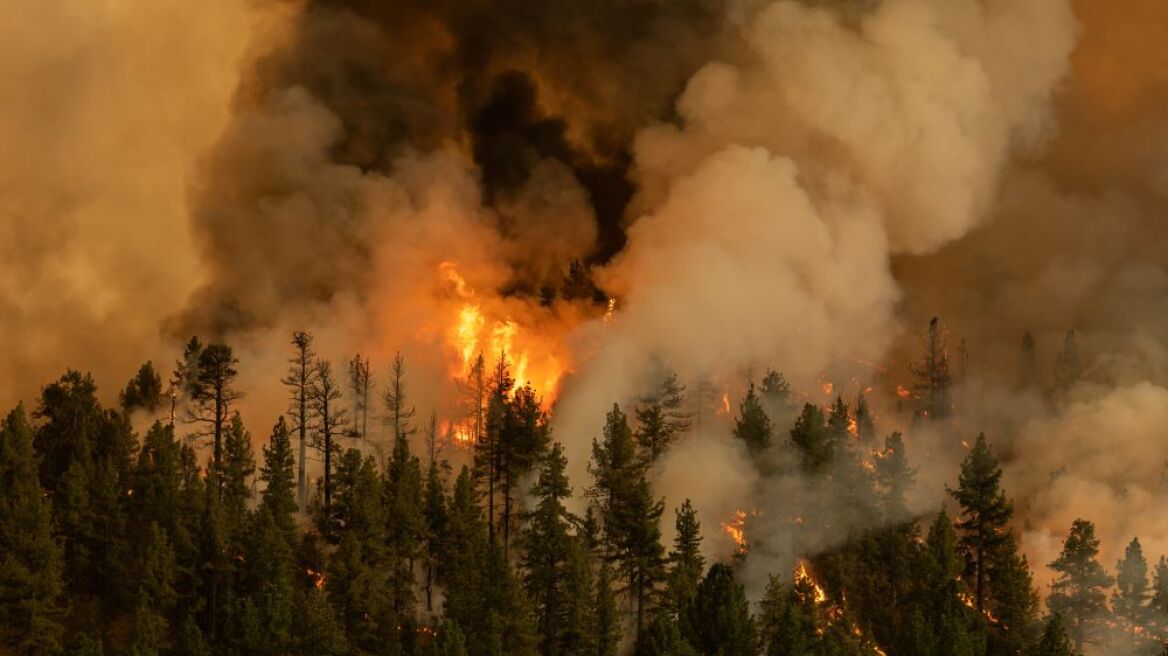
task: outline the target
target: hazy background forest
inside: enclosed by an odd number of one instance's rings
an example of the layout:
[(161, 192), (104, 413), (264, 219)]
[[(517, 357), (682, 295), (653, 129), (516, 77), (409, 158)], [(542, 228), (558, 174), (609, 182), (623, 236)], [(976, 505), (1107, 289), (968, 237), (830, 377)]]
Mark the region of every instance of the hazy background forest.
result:
[[(1156, 0), (958, 0), (733, 0), (504, 3), (274, 0), (81, 4), (56, 0), (18, 7), (0, 28), (0, 255), (0, 406), (24, 406), (3, 423), (5, 642), (25, 652), (350, 653), (491, 647), (505, 635), (543, 653), (604, 653), (604, 645), (649, 653), (873, 653), (1064, 653), (1039, 649), (1155, 652), (1163, 630), (1160, 556), (1168, 553), (1168, 355), (1164, 227), (1168, 8)], [(464, 510), (464, 535), (409, 521), (435, 499)], [(981, 502), (995, 529), (970, 545), (970, 525), (940, 530)], [(564, 538), (543, 571), (525, 535), (541, 527)], [(580, 616), (540, 596), (571, 583)], [(290, 403), (289, 362), (298, 352), (304, 404)], [(367, 532), (331, 496), (365, 504)], [(267, 462), (283, 417), (290, 452)], [(498, 598), (480, 598), (482, 580), (511, 580)], [(170, 491), (140, 506), (144, 480)], [(643, 521), (626, 527), (617, 488)], [(450, 581), (454, 561), (486, 579)], [(1073, 581), (1074, 605), (1059, 607), (1058, 587)], [(1047, 617), (1060, 607), (1069, 648)], [(153, 453), (168, 452), (173, 468), (155, 472)], [(408, 382), (396, 412), (393, 380)], [(959, 490), (991, 479), (972, 499)]]

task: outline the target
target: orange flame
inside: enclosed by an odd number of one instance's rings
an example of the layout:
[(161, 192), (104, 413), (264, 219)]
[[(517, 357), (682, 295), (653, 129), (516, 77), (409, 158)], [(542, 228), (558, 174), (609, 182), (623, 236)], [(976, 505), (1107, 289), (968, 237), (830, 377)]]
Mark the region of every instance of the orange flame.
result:
[(822, 387), (823, 391), (826, 396), (832, 396), (834, 389), (834, 384), (830, 382), (823, 382)]
[(440, 429), (441, 433), (445, 434), (450, 444), (457, 448), (469, 448), (473, 446), (475, 440), (470, 428), (467, 424), (460, 422), (443, 421)]
[(901, 384), (897, 384), (895, 392), (898, 397), (903, 399), (911, 397), (911, 392)]
[[(529, 326), (523, 326), (510, 315), (506, 299), (479, 298), (473, 301), (468, 300), (456, 306), (445, 336), (448, 347), (456, 355), (457, 363), (451, 364), (451, 376), (461, 378), (469, 375), (477, 358), (481, 355), (489, 366), (504, 354), (509, 361), (517, 389), (528, 384), (538, 390), (546, 407), (553, 401), (560, 380), (565, 372), (562, 362), (562, 341), (558, 335), (544, 335)], [(439, 274), (461, 299), (476, 299), (475, 291), (459, 273), (455, 263), (447, 261), (439, 264)], [(556, 318), (550, 325), (557, 330), (561, 325)], [(524, 313), (524, 308), (511, 308)]]
[(325, 577), (324, 573), (315, 570), (311, 568), (306, 568), (305, 572), (313, 581), (314, 586), (319, 589), (323, 589), (325, 582)]
[(747, 545), (745, 537), (745, 528), (746, 512), (741, 510), (736, 510), (733, 519), (728, 522), (721, 523), (721, 526), (724, 532), (731, 537), (736, 546), (736, 552), (741, 553), (746, 553), (747, 549)]
[(796, 584), (809, 584), (814, 591), (814, 600), (817, 605), (824, 604), (827, 600), (826, 593), (810, 574), (805, 561), (800, 560), (795, 569), (793, 576), (793, 582)]
[(612, 321), (613, 316), (616, 306), (617, 301), (615, 297), (608, 299), (602, 323), (606, 326)]
[(716, 413), (716, 414), (721, 415), (729, 415), (730, 411), (730, 403), (728, 391), (724, 391), (722, 395), (720, 405)]

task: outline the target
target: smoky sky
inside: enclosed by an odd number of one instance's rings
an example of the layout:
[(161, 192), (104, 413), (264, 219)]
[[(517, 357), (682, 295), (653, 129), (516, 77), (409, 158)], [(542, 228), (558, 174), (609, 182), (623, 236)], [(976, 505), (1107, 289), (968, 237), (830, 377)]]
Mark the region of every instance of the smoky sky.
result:
[[(493, 209), (514, 196), (543, 162), (563, 163), (585, 192), (594, 217), (597, 236), (582, 258), (588, 265), (606, 262), (625, 245), (625, 211), (635, 191), (630, 175), (630, 145), (637, 129), (650, 122), (673, 119), (675, 100), (694, 70), (721, 51), (725, 6), (715, 1), (606, 0), (601, 2), (393, 2), (318, 0), (299, 10), (287, 36), (257, 59), (244, 75), (235, 101), (237, 115), (268, 107), (274, 95), (293, 87), (303, 89), (340, 122), (327, 154), (333, 164), (391, 176), (395, 162), (407, 151), (425, 152), (453, 144), (471, 156), (478, 168), (484, 205)], [(366, 223), (349, 211), (307, 218), (307, 224), (268, 222), (253, 209), (272, 195), (296, 193), (294, 180), (264, 179), (264, 172), (241, 170), (228, 139), (213, 150), (194, 193), (194, 227), (212, 274), (186, 311), (171, 322), (172, 331), (223, 333), (268, 323), (287, 304), (329, 302), (339, 290), (360, 287), (368, 254)], [(256, 243), (281, 230), (333, 232), (320, 251), (272, 248)], [(530, 280), (520, 268), (506, 286), (507, 293), (534, 293), (556, 281)], [(259, 302), (251, 292), (257, 285), (277, 290), (269, 302)], [(328, 269), (304, 264), (305, 258), (344, 263)], [(506, 236), (511, 219), (504, 210), (495, 219)], [(241, 186), (239, 176), (254, 178)]]

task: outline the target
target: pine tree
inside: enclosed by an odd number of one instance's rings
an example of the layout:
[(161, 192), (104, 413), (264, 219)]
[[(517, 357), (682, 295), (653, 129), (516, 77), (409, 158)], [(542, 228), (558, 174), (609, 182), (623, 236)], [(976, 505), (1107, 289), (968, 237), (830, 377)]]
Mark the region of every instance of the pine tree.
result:
[(1097, 560), (1099, 542), (1095, 535), (1094, 525), (1088, 521), (1077, 518), (1073, 523), (1059, 557), (1048, 566), (1060, 575), (1051, 585), (1051, 591), (1047, 601), (1052, 613), (1061, 615), (1067, 623), (1067, 632), (1075, 645), (1076, 652), (1081, 654), (1084, 644), (1096, 642), (1102, 629), (1102, 614), (1106, 612), (1106, 588), (1112, 585), (1113, 581)]
[(331, 365), (328, 361), (318, 360), (314, 366), (315, 373), (308, 392), (310, 412), (315, 419), (313, 423), (315, 431), (312, 446), (323, 452), (323, 481), (322, 494), (324, 516), (329, 516), (331, 512), (332, 490), (332, 460), (339, 447), (335, 440), (349, 424), (349, 418), (346, 412), (339, 404), (342, 394), (332, 373)]
[(244, 395), (233, 386), (238, 373), (236, 366), (238, 362), (229, 346), (221, 343), (208, 344), (199, 354), (197, 368), (189, 392), (195, 407), (188, 412), (187, 420), (198, 425), (194, 435), (212, 438), (212, 470), (218, 476), (222, 475), (223, 437), (231, 416), (231, 407)]
[(867, 449), (876, 449), (876, 432), (873, 415), (867, 401), (867, 396), (862, 390), (857, 396), (855, 408), (855, 436), (858, 444)]
[(1138, 633), (1144, 628), (1150, 594), (1148, 590), (1147, 564), (1138, 538), (1133, 538), (1126, 548), (1123, 558), (1117, 562), (1115, 582), (1117, 588), (1112, 597), (1113, 610), (1117, 616), (1127, 623), (1132, 642), (1136, 642)]
[(529, 385), (516, 390), (506, 409), (504, 428), (500, 436), (500, 480), (503, 496), (503, 511), (502, 518), (504, 555), (508, 554), (513, 517), (513, 503), (514, 491), (518, 481), (534, 467), (545, 454), (550, 437), (547, 417), (535, 392)]
[(180, 399), (189, 397), (195, 385), (195, 379), (198, 369), (198, 361), (204, 345), (193, 335), (184, 348), (182, 355), (176, 362), (171, 378), (168, 383), (168, 395), (170, 399), (170, 406), (168, 419), (171, 426), (175, 423), (180, 405)]
[(245, 430), (240, 414), (234, 413), (226, 434), (222, 457), (222, 470), (219, 475), (222, 482), (224, 507), (234, 528), (242, 527), (253, 493), (252, 480), (256, 467), (251, 444), (251, 435)]
[(400, 352), (395, 354), (390, 370), (388, 382), (383, 397), (383, 402), (386, 413), (386, 421), (392, 429), (393, 436), (391, 443), (395, 444), (400, 439), (409, 439), (415, 430), (411, 422), (417, 411), (413, 406), (408, 406), (408, 385), (406, 377), (406, 363)]
[(301, 621), (296, 624), (297, 630), (296, 641), (300, 654), (319, 656), (346, 656), (350, 653), (348, 641), (325, 592), (314, 588), (303, 597), (303, 606), (297, 614)]
[(487, 513), (486, 517), (489, 543), (495, 544), (497, 516), (496, 494), (502, 481), (502, 468), (504, 457), (504, 433), (507, 429), (511, 391), (514, 384), (509, 372), (509, 364), (505, 353), (501, 353), (493, 372), (487, 397), (484, 425), (475, 442), (475, 474), (485, 494), (487, 502)]
[(423, 504), (423, 485), (420, 461), (411, 453), (405, 432), (398, 435), (386, 472), (382, 496), (383, 504), (387, 511), (386, 540), (392, 562), (391, 593), (395, 612), (403, 617), (410, 614), (415, 604), (413, 566), (416, 560), (422, 555), (426, 526)]
[(592, 641), (597, 656), (614, 656), (618, 654), (621, 637), (621, 622), (614, 593), (612, 587), (612, 574), (607, 561), (602, 560), (597, 574), (593, 596), (593, 614), (595, 618), (594, 633)]
[(100, 630), (100, 616), (90, 610), (100, 609), (104, 599), (119, 606), (133, 604), (133, 591), (127, 581), (126, 562), (130, 546), (126, 536), (126, 497), (130, 488), (137, 441), (124, 413), (103, 410), (97, 399), (95, 386), (90, 376), (69, 370), (59, 380), (43, 388), (36, 417), (42, 420), (34, 438), (41, 484), (52, 494), (54, 523), (63, 549), (63, 578), (71, 593), (70, 624), (90, 633)]
[(1034, 656), (1076, 656), (1079, 652), (1075, 649), (1067, 635), (1061, 618), (1057, 613), (1050, 616), (1045, 624), (1042, 636), (1040, 640), (1033, 651)]
[(297, 331), (293, 333), (291, 342), (294, 348), (294, 356), (288, 360), (289, 368), (286, 376), (280, 380), (290, 391), (290, 400), (287, 414), (291, 421), (290, 430), (299, 434), (299, 444), (297, 502), (301, 512), (305, 509), (307, 501), (307, 478), (306, 474), (307, 452), (310, 423), (311, 400), (310, 393), (316, 377), (315, 354), (312, 350), (312, 335), (303, 331)]
[(435, 640), (430, 652), (434, 656), (468, 656), (469, 653), (464, 635), (456, 622), (446, 619), (439, 626), (437, 630)]
[(667, 615), (658, 615), (650, 624), (641, 640), (635, 647), (634, 656), (698, 656), (698, 652), (687, 642), (680, 629), (678, 621)]
[(766, 373), (761, 382), (761, 397), (764, 410), (777, 426), (786, 426), (794, 412), (790, 404), (790, 398), (791, 392), (789, 383), (781, 373), (768, 368)]
[[(255, 619), (255, 634), (241, 646), (243, 652), (260, 656), (278, 656), (291, 652), (298, 618), (293, 552), (285, 528), (270, 511), (274, 504), (265, 503), (253, 517), (252, 529), (247, 549), (246, 594), (243, 605)], [(285, 494), (285, 503), (294, 503), (291, 491), (291, 468), (287, 467), (288, 488)]]
[(675, 512), (675, 536), (672, 551), (668, 554), (669, 569), (666, 579), (666, 593), (665, 606), (669, 613), (676, 617), (682, 635), (688, 638), (693, 635), (693, 629), (688, 623), (691, 617), (689, 613), (705, 570), (705, 561), (700, 549), (702, 540), (700, 524), (691, 501), (687, 498)]
[(1038, 609), (1038, 600), (1027, 560), (1019, 553), (1014, 536), (1007, 532), (1007, 538), (1001, 549), (994, 554), (991, 572), (992, 609), (988, 642), (991, 653), (1015, 654), (1022, 653), (1033, 641)]
[(336, 474), (336, 503), (334, 509), (334, 534), (340, 542), (328, 561), (324, 586), (352, 648), (365, 652), (396, 653), (396, 647), (401, 644), (400, 627), (401, 616), (395, 612), (392, 581), (393, 569), (385, 538), (386, 517), (380, 500), (381, 487), (375, 464), (371, 459), (363, 459), (357, 450), (349, 449), (341, 458)]
[(1155, 623), (1162, 627), (1168, 623), (1168, 558), (1161, 556), (1157, 563), (1154, 571), (1151, 595), (1148, 611), (1155, 618)]
[(879, 492), (878, 504), (886, 521), (895, 522), (902, 521), (908, 517), (906, 502), (907, 491), (915, 482), (915, 470), (909, 466), (901, 433), (897, 431), (885, 437), (883, 449), (875, 454), (874, 464), (876, 481)]
[(142, 409), (152, 413), (156, 412), (161, 406), (163, 392), (161, 378), (155, 370), (152, 363), (148, 361), (141, 366), (135, 376), (128, 383), (126, 387), (119, 395), (119, 401), (124, 413), (128, 413), (136, 409)]
[(729, 656), (751, 656), (755, 653), (757, 638), (753, 621), (750, 615), (743, 587), (735, 581), (732, 569), (726, 563), (717, 563), (711, 566), (705, 578), (699, 586), (688, 624), (694, 631), (693, 644), (699, 653)]
[(756, 455), (766, 450), (771, 445), (773, 430), (770, 418), (765, 414), (752, 382), (746, 396), (740, 405), (739, 415), (735, 420), (734, 436), (743, 441), (751, 453)]
[(293, 454), (290, 435), (284, 418), (280, 417), (274, 427), (268, 444), (263, 447), (264, 463), (260, 471), (260, 478), (265, 484), (260, 503), (261, 510), (266, 510), (288, 539), (289, 546), (295, 544), (296, 527), (295, 518), (297, 503), (293, 492), (295, 487)]
[(63, 591), (61, 549), (52, 534), (52, 519), (49, 499), (44, 496), (37, 477), (37, 464), (33, 446), (33, 434), (21, 406), (17, 406), (0, 425), (0, 645), (18, 655), (57, 654), (62, 650), (59, 599)]
[(918, 413), (929, 419), (940, 420), (948, 417), (951, 411), (949, 395), (951, 379), (945, 334), (938, 317), (934, 317), (930, 321), (927, 336), (923, 339), (924, 351), (922, 361), (918, 364), (910, 365), (909, 369), (919, 380), (914, 386), (923, 401)]
[(153, 522), (148, 528), (146, 541), (141, 545), (135, 570), (138, 584), (137, 603), (130, 652), (134, 654), (156, 654), (169, 646), (168, 632), (170, 624), (168, 618), (178, 600), (178, 594), (174, 588), (177, 572), (174, 552), (164, 531)]
[(965, 575), (971, 579), (975, 595), (975, 608), (980, 614), (985, 612), (989, 598), (993, 561), (1008, 543), (1008, 525), (1013, 513), (1013, 506), (1006, 498), (999, 485), (1002, 472), (998, 460), (989, 447), (984, 434), (980, 434), (970, 452), (962, 463), (958, 489), (950, 491), (950, 495), (961, 505), (961, 518), (957, 526), (961, 534), (959, 543), (966, 562)]
[(668, 448), (676, 441), (679, 435), (690, 428), (689, 414), (684, 410), (685, 400), (685, 386), (680, 384), (675, 373), (670, 373), (664, 377), (659, 386), (643, 398), (635, 411), (638, 427), (636, 438), (641, 454), (647, 465), (655, 463)]
[(425, 575), (424, 586), (426, 610), (433, 611), (433, 590), (442, 551), (442, 541), (446, 533), (448, 518), (442, 475), (442, 467), (436, 459), (432, 448), (430, 462), (423, 492), (423, 510), (425, 526), (424, 540), (425, 562)]
[(524, 570), (523, 583), (535, 610), (540, 652), (546, 655), (565, 654), (568, 646), (566, 637), (577, 634), (576, 627), (570, 626), (566, 611), (569, 605), (568, 578), (574, 539), (569, 530), (576, 518), (564, 507), (564, 500), (570, 497), (571, 492), (565, 472), (567, 465), (562, 446), (556, 442), (542, 465), (538, 480), (532, 490), (536, 508), (526, 515), (527, 527), (521, 535), (522, 554), (520, 560)]
[(357, 354), (349, 363), (348, 369), (350, 390), (354, 399), (354, 419), (356, 426), (354, 433), (361, 439), (368, 439), (368, 413), (371, 393), (373, 384), (370, 363), (368, 358)]
[(615, 565), (617, 573), (634, 606), (636, 637), (640, 635), (651, 607), (655, 588), (664, 578), (664, 551), (660, 541), (660, 518), (664, 510), (663, 502), (654, 499), (642, 463), (637, 458), (627, 418), (616, 404), (607, 416), (603, 442), (593, 441), (593, 457), (589, 469), (595, 480), (589, 495), (599, 499), (607, 559)]
[(799, 453), (801, 465), (804, 472), (813, 474), (822, 473), (835, 457), (835, 445), (827, 430), (823, 413), (820, 407), (807, 403), (790, 432), (791, 440)]
[(922, 555), (922, 598), (923, 623), (919, 626), (916, 647), (913, 652), (922, 656), (935, 653), (962, 654), (974, 654), (970, 633), (971, 619), (968, 610), (962, 601), (967, 595), (967, 589), (960, 577), (963, 568), (962, 557), (957, 553), (958, 539), (951, 520), (943, 508), (929, 529)]

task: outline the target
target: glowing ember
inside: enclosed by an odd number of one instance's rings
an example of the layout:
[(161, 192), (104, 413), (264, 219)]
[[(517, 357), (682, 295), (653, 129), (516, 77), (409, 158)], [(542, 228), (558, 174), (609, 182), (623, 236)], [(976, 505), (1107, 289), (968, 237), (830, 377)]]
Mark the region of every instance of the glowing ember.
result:
[(911, 397), (911, 392), (906, 388), (903, 385), (897, 384), (895, 392), (898, 397), (904, 399)]
[(319, 589), (323, 589), (325, 582), (325, 577), (324, 573), (315, 570), (311, 568), (306, 568), (305, 572), (313, 581), (314, 586)]
[(736, 546), (736, 552), (741, 553), (746, 553), (747, 547), (744, 530), (745, 526), (746, 515), (745, 511), (737, 510), (732, 520), (721, 525), (724, 532), (731, 537)]
[(616, 298), (609, 298), (603, 318), (603, 325), (607, 326), (611, 322), (616, 305)]
[(826, 396), (831, 396), (834, 391), (834, 384), (830, 382), (823, 382), (822, 387), (823, 391)]
[(858, 424), (855, 418), (849, 418), (847, 430), (852, 436), (858, 436)]
[(730, 403), (728, 391), (724, 391), (721, 400), (720, 406), (718, 412), (719, 415), (729, 415), (730, 411)]

